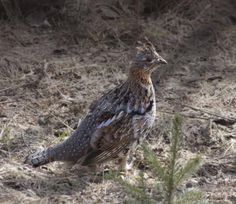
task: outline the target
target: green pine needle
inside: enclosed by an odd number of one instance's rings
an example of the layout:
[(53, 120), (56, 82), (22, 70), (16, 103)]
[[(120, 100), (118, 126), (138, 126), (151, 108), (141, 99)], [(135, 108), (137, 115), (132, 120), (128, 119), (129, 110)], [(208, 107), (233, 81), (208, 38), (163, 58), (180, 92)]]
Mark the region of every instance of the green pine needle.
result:
[(175, 173), (174, 178), (175, 181), (174, 182), (175, 186), (179, 186), (180, 185), (187, 179), (195, 173), (197, 172), (197, 171), (200, 167), (202, 160), (200, 156), (196, 156), (195, 158), (188, 160), (186, 164), (180, 169)]
[(109, 177), (118, 182), (124, 187), (130, 199), (127, 203), (142, 203), (148, 204), (153, 203), (176, 204), (205, 204), (209, 203), (204, 197), (203, 193), (195, 190), (187, 191), (183, 193), (179, 193), (177, 190), (186, 180), (198, 170), (201, 165), (202, 161), (201, 157), (197, 156), (189, 160), (183, 165), (180, 161), (183, 141), (182, 126), (182, 120), (180, 116), (176, 115), (173, 120), (172, 125), (170, 132), (171, 140), (170, 149), (167, 160), (166, 164), (162, 163), (158, 158), (156, 154), (147, 146), (143, 145), (144, 156), (147, 162), (147, 165), (149, 165), (153, 174), (157, 176), (156, 181), (156, 189), (160, 195), (156, 198), (155, 195), (147, 193), (147, 183), (144, 177), (143, 171), (141, 172), (138, 179), (136, 180), (138, 184), (137, 186), (131, 184), (120, 177), (110, 174)]

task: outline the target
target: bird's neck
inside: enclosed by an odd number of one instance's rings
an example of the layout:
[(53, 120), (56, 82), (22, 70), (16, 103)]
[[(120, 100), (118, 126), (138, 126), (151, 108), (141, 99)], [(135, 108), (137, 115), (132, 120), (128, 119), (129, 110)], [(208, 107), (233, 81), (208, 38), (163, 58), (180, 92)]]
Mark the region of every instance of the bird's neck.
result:
[(141, 72), (136, 70), (134, 71), (136, 72), (130, 72), (127, 80), (123, 87), (123, 93), (124, 98), (128, 98), (127, 108), (128, 112), (131, 111), (141, 114), (145, 114), (147, 110), (147, 112), (148, 112), (154, 108), (155, 102), (155, 93), (150, 74)]
[(151, 77), (151, 73), (144, 72), (141, 70), (130, 70), (127, 82), (128, 88), (131, 92), (135, 94), (137, 98), (144, 98), (148, 97), (148, 100), (152, 98), (155, 98), (155, 94), (153, 85)]
[(129, 72), (128, 81), (130, 81), (130, 83), (132, 83), (136, 85), (137, 84), (138, 86), (138, 84), (142, 86), (152, 86), (151, 74), (150, 72), (146, 72), (142, 70), (132, 70), (132, 68)]

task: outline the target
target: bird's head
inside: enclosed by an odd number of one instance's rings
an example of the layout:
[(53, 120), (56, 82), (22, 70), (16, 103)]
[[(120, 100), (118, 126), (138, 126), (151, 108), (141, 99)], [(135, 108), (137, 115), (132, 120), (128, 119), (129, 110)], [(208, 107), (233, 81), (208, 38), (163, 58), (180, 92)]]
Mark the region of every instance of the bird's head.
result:
[(161, 57), (157, 52), (153, 44), (146, 38), (141, 42), (138, 42), (138, 46), (136, 47), (136, 51), (131, 67), (131, 71), (140, 71), (146, 73), (152, 73), (158, 66), (159, 65), (163, 64), (167, 64), (166, 60)]

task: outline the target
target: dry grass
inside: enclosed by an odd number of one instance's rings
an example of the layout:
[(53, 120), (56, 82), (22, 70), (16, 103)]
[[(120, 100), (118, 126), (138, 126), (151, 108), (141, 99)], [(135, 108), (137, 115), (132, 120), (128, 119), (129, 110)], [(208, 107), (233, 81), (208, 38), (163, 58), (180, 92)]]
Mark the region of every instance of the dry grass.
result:
[[(226, 200), (234, 204), (236, 183), (235, 173), (235, 148), (236, 134), (235, 123), (229, 124), (226, 119), (236, 119), (235, 111), (236, 106), (235, 83), (235, 37), (234, 21), (230, 19), (234, 14), (233, 8), (228, 1), (192, 1), (181, 1), (185, 4), (180, 4), (173, 10), (160, 15), (155, 19), (132, 19), (122, 24), (123, 18), (112, 21), (99, 18), (103, 26), (101, 32), (96, 33), (96, 27), (90, 30), (90, 40), (74, 38), (76, 32), (72, 33), (67, 30), (55, 30), (49, 27), (32, 28), (28, 26), (19, 25), (11, 26), (5, 22), (1, 23), (0, 44), (0, 156), (0, 203), (36, 203), (40, 202), (57, 203), (67, 202), (82, 203), (121, 203), (126, 195), (116, 183), (109, 181), (103, 180), (103, 176), (81, 176), (81, 172), (69, 170), (57, 163), (38, 169), (33, 169), (23, 164), (24, 157), (30, 152), (57, 143), (72, 130), (85, 115), (89, 104), (106, 90), (120, 84), (125, 78), (128, 65), (128, 57), (132, 47), (126, 42), (134, 41), (140, 28), (140, 35), (147, 35), (157, 46), (170, 65), (165, 69), (161, 68), (153, 77), (157, 95), (158, 114), (156, 125), (148, 139), (150, 145), (161, 160), (165, 161), (169, 139), (166, 134), (170, 119), (175, 112), (179, 112), (184, 118), (184, 127), (185, 139), (184, 152), (186, 157), (196, 152), (200, 152), (205, 159), (205, 165), (195, 178), (190, 179), (184, 188), (198, 187), (205, 191), (209, 198), (215, 200)], [(137, 164), (131, 173), (137, 175), (142, 169), (137, 163), (142, 159), (142, 153), (138, 150), (135, 154)], [(184, 13), (182, 7), (186, 8)]]

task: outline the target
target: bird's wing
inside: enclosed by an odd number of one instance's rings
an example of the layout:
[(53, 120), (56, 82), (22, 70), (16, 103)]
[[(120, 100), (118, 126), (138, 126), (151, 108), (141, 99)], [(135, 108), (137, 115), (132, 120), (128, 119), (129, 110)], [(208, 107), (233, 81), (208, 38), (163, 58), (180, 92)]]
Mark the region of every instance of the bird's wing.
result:
[(103, 112), (102, 116), (97, 119), (96, 124), (97, 125), (95, 130), (91, 137), (90, 144), (92, 148), (84, 160), (85, 165), (92, 163), (100, 163), (114, 157), (123, 150), (128, 147), (132, 139), (133, 132), (132, 123), (132, 113), (127, 113), (124, 111), (120, 111), (116, 113), (108, 112)]
[[(98, 99), (93, 101), (89, 107), (90, 112), (92, 112), (96, 111), (97, 108), (103, 109), (107, 111), (109, 111), (116, 106), (116, 104), (119, 100), (121, 95), (122, 97), (125, 93), (121, 92), (123, 91), (122, 86), (125, 86), (125, 84), (121, 84), (121, 85), (115, 88), (110, 90), (101, 97)], [(127, 91), (127, 89), (124, 90)]]

